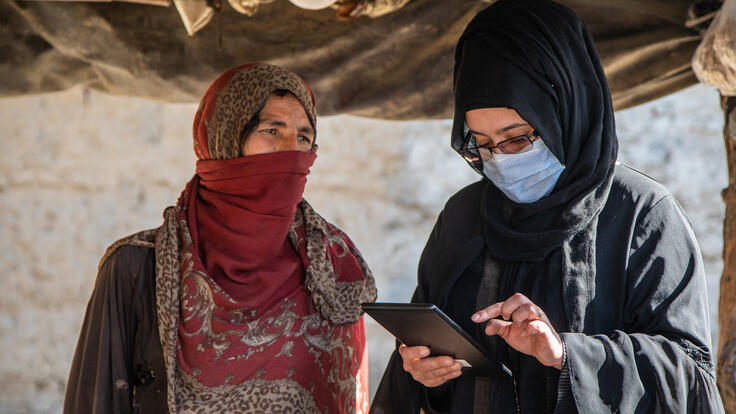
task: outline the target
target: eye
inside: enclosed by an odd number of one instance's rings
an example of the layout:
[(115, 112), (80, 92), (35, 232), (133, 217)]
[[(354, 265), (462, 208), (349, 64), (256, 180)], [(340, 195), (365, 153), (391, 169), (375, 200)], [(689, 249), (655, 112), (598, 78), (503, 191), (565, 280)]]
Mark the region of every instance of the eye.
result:
[(277, 130), (273, 128), (265, 128), (267, 129), (262, 129), (258, 131), (269, 135), (275, 135), (277, 134)]
[(491, 141), (487, 138), (483, 137), (480, 139), (474, 136), (476, 144), (478, 148), (483, 148), (488, 149), (491, 145)]
[(299, 141), (302, 142), (310, 144), (312, 143), (312, 138), (305, 135), (299, 135), (298, 138)]

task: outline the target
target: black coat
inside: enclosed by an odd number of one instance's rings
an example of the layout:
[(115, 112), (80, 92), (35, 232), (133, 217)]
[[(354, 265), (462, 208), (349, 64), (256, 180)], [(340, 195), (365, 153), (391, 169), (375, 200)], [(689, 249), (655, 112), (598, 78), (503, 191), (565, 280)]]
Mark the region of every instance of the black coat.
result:
[[(525, 392), (531, 389), (555, 389), (554, 412), (691, 413), (724, 412), (715, 381), (711, 352), (706, 283), (701, 255), (691, 227), (680, 206), (664, 187), (640, 173), (618, 163), (607, 200), (599, 217), (595, 247), (595, 294), (585, 307), (595, 318), (586, 321), (584, 332), (569, 332), (562, 305), (568, 293), (560, 286), (550, 289), (557, 280), (510, 280), (510, 294), (519, 289), (545, 311), (564, 342), (567, 355), (559, 376), (523, 377), (532, 363), (540, 365), (534, 358), (523, 358), (515, 371), (520, 412), (536, 412), (547, 396)], [(484, 180), (468, 186), (450, 198), (438, 219), (420, 259), (417, 286), (412, 301), (433, 303), (444, 309), (454, 281), (486, 250), (480, 213), (481, 197), (488, 183)], [(403, 370), (400, 356), (394, 351), (373, 402), (371, 413), (410, 413), (419, 411), (420, 406), (428, 411), (426, 389)], [(556, 385), (539, 383), (556, 380)], [(523, 386), (537, 382), (536, 387)]]

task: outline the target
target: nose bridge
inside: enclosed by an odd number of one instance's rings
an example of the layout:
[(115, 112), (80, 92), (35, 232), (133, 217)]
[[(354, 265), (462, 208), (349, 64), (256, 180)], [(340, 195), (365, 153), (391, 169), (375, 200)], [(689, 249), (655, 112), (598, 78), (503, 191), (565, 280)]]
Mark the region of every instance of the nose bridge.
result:
[(298, 132), (294, 129), (289, 128), (283, 130), (277, 144), (279, 150), (283, 151), (286, 150), (293, 150), (297, 148), (298, 142)]

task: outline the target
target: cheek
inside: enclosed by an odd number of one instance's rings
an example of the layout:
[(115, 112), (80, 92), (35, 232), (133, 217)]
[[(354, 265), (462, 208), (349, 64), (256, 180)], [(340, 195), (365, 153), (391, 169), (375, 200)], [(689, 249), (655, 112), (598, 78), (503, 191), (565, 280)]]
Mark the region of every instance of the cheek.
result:
[(275, 151), (273, 143), (269, 140), (260, 138), (252, 135), (246, 139), (243, 146), (242, 155), (253, 155), (257, 154), (270, 153)]

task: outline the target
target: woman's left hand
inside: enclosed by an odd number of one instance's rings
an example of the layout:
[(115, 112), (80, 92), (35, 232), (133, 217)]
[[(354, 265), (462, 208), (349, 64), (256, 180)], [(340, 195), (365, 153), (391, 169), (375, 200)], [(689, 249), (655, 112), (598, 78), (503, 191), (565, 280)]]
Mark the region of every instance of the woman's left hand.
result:
[[(535, 357), (544, 365), (561, 369), (564, 353), (564, 347), (560, 337), (551, 324), (545, 313), (528, 298), (519, 292), (504, 301), (496, 303), (472, 315), (471, 319), (477, 323), (487, 322), (485, 333), (489, 335), (499, 335), (512, 347), (518, 351)], [(493, 319), (500, 316), (504, 319)]]

